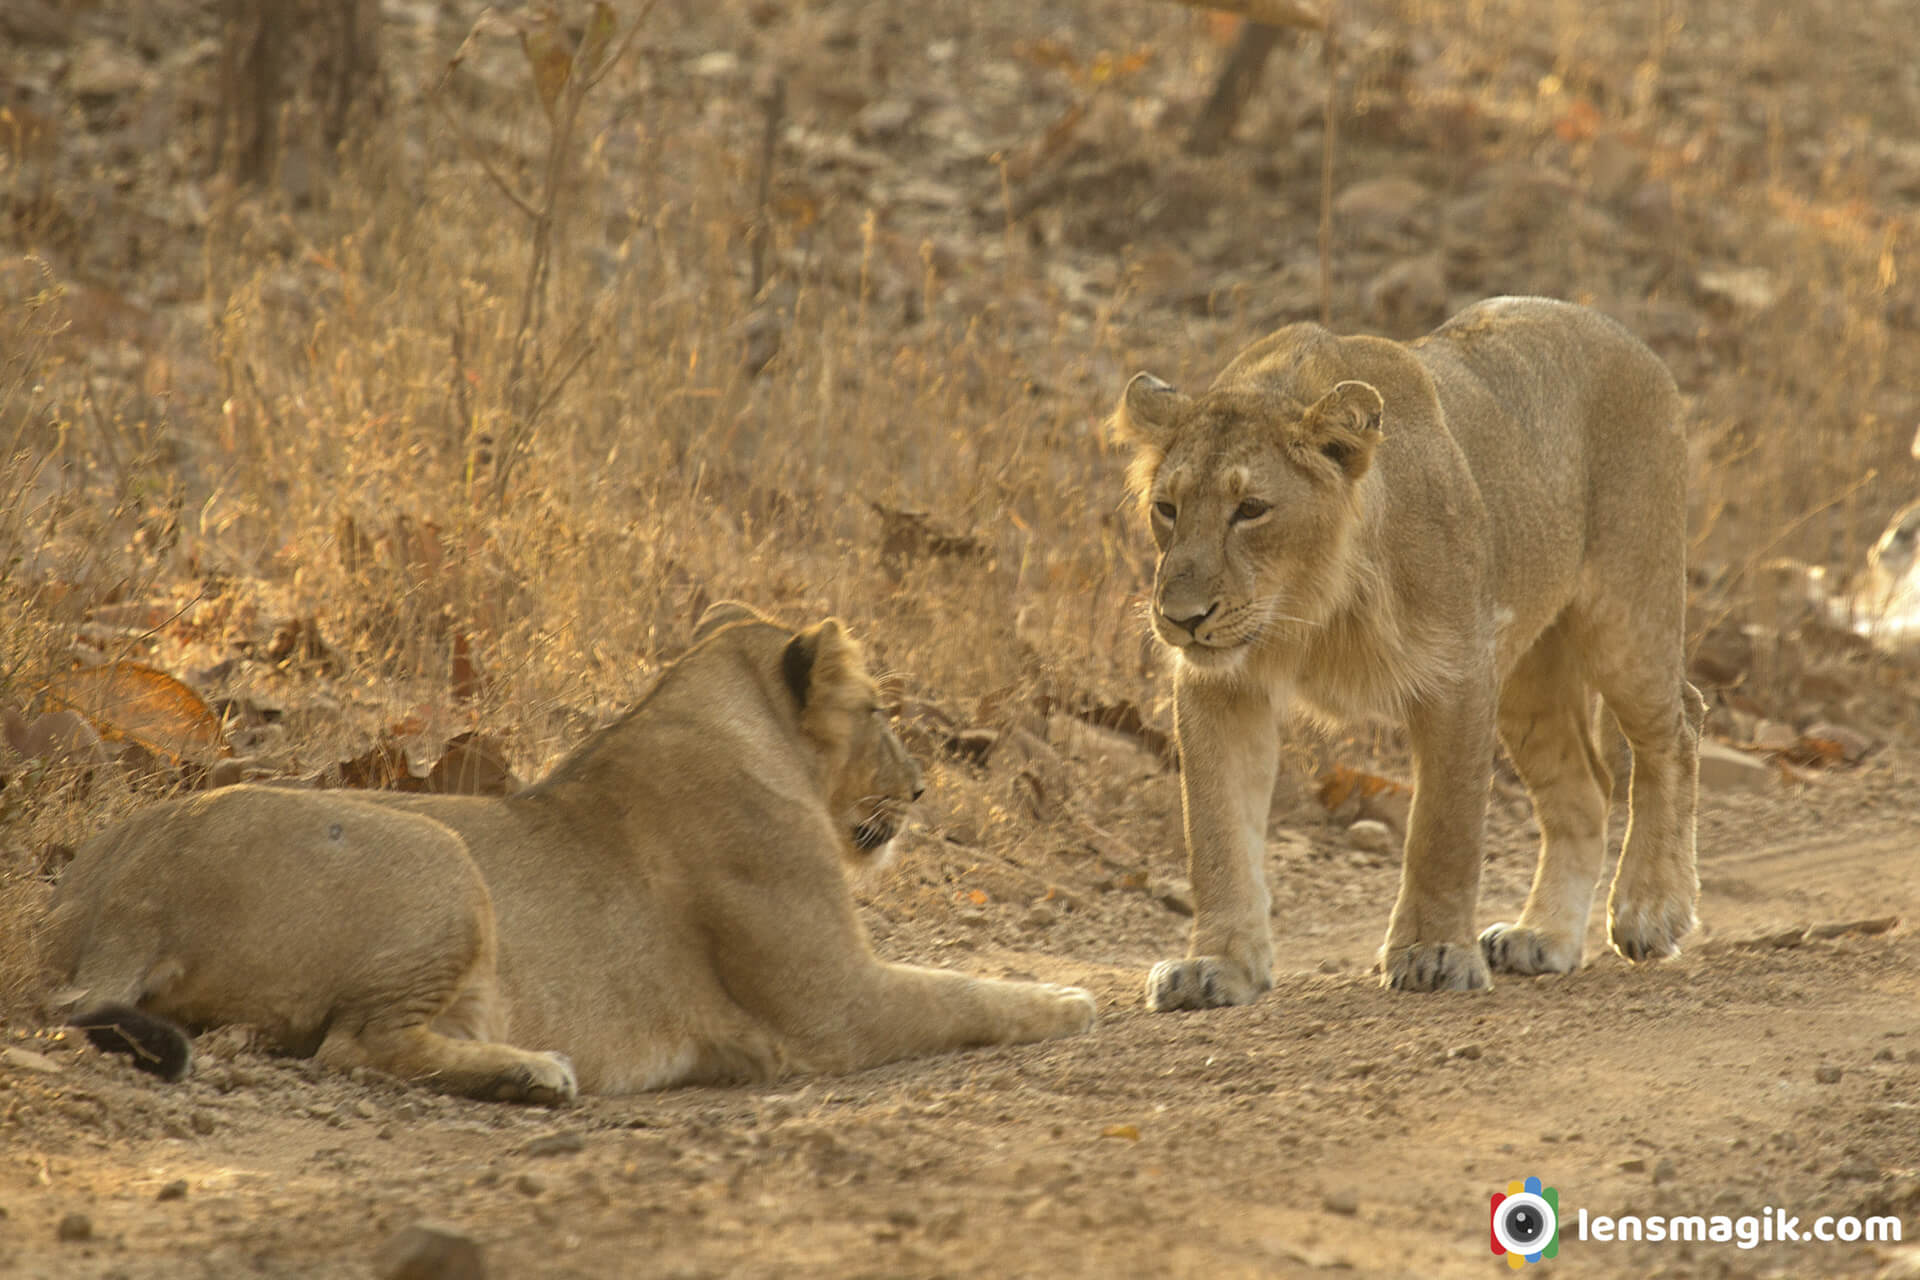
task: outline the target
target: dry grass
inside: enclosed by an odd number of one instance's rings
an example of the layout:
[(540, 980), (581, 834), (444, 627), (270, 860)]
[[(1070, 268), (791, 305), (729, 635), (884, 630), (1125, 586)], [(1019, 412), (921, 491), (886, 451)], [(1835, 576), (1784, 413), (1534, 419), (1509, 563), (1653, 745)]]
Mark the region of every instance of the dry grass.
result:
[[(956, 83), (941, 41), (1001, 67), (1016, 40), (1056, 39), (1089, 66), (1099, 51), (1155, 46), (1148, 70), (1112, 88), (1054, 78), (978, 90), (1001, 99), (972, 122), (1033, 143), (1065, 99), (1090, 100), (1088, 144), (1120, 149), (1120, 167), (1021, 217), (987, 165), (915, 176), (962, 189), (944, 213), (878, 189), (903, 177), (784, 148), (766, 216), (773, 270), (761, 297), (747, 296), (763, 120), (745, 70), (688, 68), (746, 20), (744, 6), (666, 6), (659, 31), (586, 102), (564, 185), (526, 379), (513, 386), (533, 231), (422, 99), (461, 33), (389, 29), (400, 92), (391, 126), (358, 147), (309, 204), (213, 188), (201, 235), (169, 242), (169, 268), (200, 281), (127, 346), (73, 297), (10, 310), (1, 385), (0, 700), (29, 702), (100, 604), (165, 595), (223, 601), (216, 621), (141, 656), (206, 662), (308, 615), (345, 663), (324, 679), (243, 663), (227, 689), (278, 697), (297, 713), (275, 767), (310, 772), (414, 709), (501, 737), (522, 773), (535, 772), (672, 658), (705, 601), (737, 596), (796, 622), (832, 611), (850, 620), (904, 694), (966, 720), (1014, 717), (1036, 692), (1087, 693), (1151, 710), (1160, 691), (1136, 612), (1151, 566), (1099, 422), (1125, 373), (1142, 362), (1199, 381), (1275, 317), (1263, 283), (1312, 260), (1317, 184), (1315, 53), (1303, 47), (1217, 166), (1192, 166), (1151, 123), (1167, 102), (1197, 102), (1214, 54), (1198, 19), (1095, 0), (1073, 31), (1034, 31), (1017, 5), (822, 44), (835, 12), (796, 13), (784, 34), (797, 130), (847, 134), (846, 86)], [(1825, 7), (1777, 0), (1744, 8), (1480, 0), (1466, 7), (1405, 0), (1353, 28), (1345, 71), (1361, 127), (1342, 133), (1339, 183), (1410, 170), (1445, 192), (1462, 172), (1493, 175), (1489, 222), (1526, 252), (1445, 249), (1456, 296), (1525, 289), (1644, 308), (1684, 299), (1704, 328), (1656, 335), (1690, 395), (1697, 441), (1696, 520), (1702, 562), (1739, 567), (1761, 552), (1849, 562), (1912, 486), (1892, 372), (1914, 358), (1913, 287), (1893, 270), (1915, 220), (1872, 185), (1867, 96), (1802, 64), (1808, 49), (1836, 47)], [(100, 792), (10, 765), (0, 810), (0, 1010), (19, 1007), (32, 982), (20, 943), (41, 903), (43, 852), (100, 825)], [(481, 40), (442, 100), (482, 155), (513, 181), (537, 182), (549, 142), (511, 42)], [(934, 818), (967, 817), (982, 849), (934, 848), (964, 862), (1015, 849), (1034, 819), (952, 769)], [(948, 557), (888, 540), (879, 506), (921, 511), (986, 554)], [(1349, 245), (1337, 261), (1336, 322), (1357, 328), (1376, 258)], [(1699, 299), (1700, 270), (1761, 267), (1771, 299)], [(1168, 275), (1239, 280), (1202, 306), (1165, 300)], [(1524, 167), (1562, 175), (1570, 191), (1528, 196)], [(486, 678), (457, 698), (456, 647)], [(59, 221), (15, 218), (27, 248)], [(1115, 227), (1139, 236), (1102, 254), (1099, 238)], [(1287, 247), (1234, 254), (1235, 236)], [(1609, 164), (1629, 189), (1597, 191)], [(1746, 23), (1723, 42), (1699, 31)]]

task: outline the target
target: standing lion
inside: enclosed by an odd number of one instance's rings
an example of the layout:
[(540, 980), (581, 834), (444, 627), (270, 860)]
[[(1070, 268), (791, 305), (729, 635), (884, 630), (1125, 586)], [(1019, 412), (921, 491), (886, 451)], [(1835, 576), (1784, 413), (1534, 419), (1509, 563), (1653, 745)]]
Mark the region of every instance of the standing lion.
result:
[[(1684, 677), (1685, 455), (1676, 387), (1662, 361), (1618, 324), (1588, 309), (1538, 298), (1497, 298), (1477, 304), (1410, 345), (1296, 323), (1243, 350), (1202, 395), (1187, 396), (1146, 373), (1130, 380), (1113, 419), (1117, 433), (1137, 449), (1130, 477), (1160, 550), (1151, 606), (1152, 630), (1175, 654), (1175, 706), (1195, 920), (1189, 957), (1157, 964), (1148, 978), (1148, 1004), (1162, 1010), (1248, 1003), (1271, 986), (1270, 901), (1264, 874), (1266, 824), (1282, 716), (1293, 703), (1325, 720), (1387, 715), (1406, 724), (1416, 778), (1400, 889), (1380, 957), (1386, 985), (1416, 990), (1485, 988), (1491, 968), (1526, 974), (1576, 969), (1605, 852), (1612, 778), (1596, 737), (1596, 693), (1615, 715), (1632, 748), (1629, 828), (1609, 902), (1611, 945), (1632, 961), (1672, 954), (1694, 923), (1696, 766), (1704, 703)], [(1536, 875), (1519, 920), (1473, 931), (1496, 730), (1529, 790), (1543, 835)]]

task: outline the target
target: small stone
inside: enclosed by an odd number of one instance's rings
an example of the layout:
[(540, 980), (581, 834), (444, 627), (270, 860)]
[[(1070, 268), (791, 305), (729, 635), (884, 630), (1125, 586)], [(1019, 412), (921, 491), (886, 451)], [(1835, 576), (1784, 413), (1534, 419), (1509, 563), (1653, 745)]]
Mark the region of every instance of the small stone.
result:
[(1323, 1206), (1326, 1211), (1337, 1214), (1349, 1216), (1355, 1215), (1359, 1208), (1357, 1197), (1351, 1191), (1341, 1190), (1327, 1193), (1323, 1199)]
[(1702, 789), (1719, 792), (1732, 791), (1762, 791), (1771, 787), (1776, 774), (1766, 762), (1714, 741), (1706, 740), (1698, 745), (1698, 784)]
[(1652, 1174), (1652, 1185), (1659, 1186), (1674, 1181), (1678, 1175), (1677, 1167), (1671, 1159), (1663, 1158), (1656, 1165)]
[(60, 1219), (56, 1230), (57, 1238), (62, 1242), (84, 1242), (93, 1238), (93, 1227), (90, 1217), (84, 1213), (74, 1212), (67, 1214)]
[(547, 1157), (577, 1153), (583, 1150), (585, 1144), (583, 1135), (577, 1131), (565, 1130), (546, 1135), (529, 1142), (524, 1149), (524, 1154), (535, 1157)]
[(382, 1280), (484, 1280), (485, 1270), (483, 1248), (474, 1238), (447, 1226), (421, 1222), (407, 1227), (387, 1240), (373, 1259), (374, 1274)]
[(1450, 1059), (1458, 1059), (1470, 1061), (1478, 1060), (1482, 1057), (1483, 1051), (1482, 1047), (1476, 1043), (1467, 1043), (1449, 1049), (1446, 1056)]
[(1347, 839), (1352, 848), (1367, 853), (1386, 855), (1393, 851), (1394, 842), (1392, 829), (1385, 823), (1374, 819), (1362, 819), (1351, 824), (1347, 829)]
[(891, 98), (877, 101), (863, 108), (855, 117), (854, 132), (861, 140), (871, 142), (893, 138), (903, 133), (914, 117), (916, 109), (913, 103), (905, 99)]
[(1339, 974), (1344, 969), (1344, 963), (1336, 958), (1322, 959), (1318, 967), (1318, 972), (1327, 975)]
[(190, 1126), (195, 1133), (203, 1136), (212, 1134), (216, 1128), (216, 1121), (212, 1113), (202, 1110), (195, 1110), (190, 1117)]
[(1881, 1175), (1881, 1169), (1877, 1164), (1863, 1159), (1855, 1159), (1844, 1162), (1835, 1169), (1832, 1176), (1835, 1181), (1860, 1181), (1864, 1182), (1877, 1181)]
[(10, 1046), (0, 1050), (0, 1065), (25, 1070), (49, 1074), (59, 1072), (64, 1069), (62, 1064), (44, 1055), (31, 1051)]
[(1023, 925), (1030, 930), (1040, 930), (1049, 928), (1056, 923), (1057, 915), (1052, 908), (1044, 904), (1036, 904), (1030, 907), (1023, 920)]
[(536, 1175), (529, 1173), (522, 1173), (515, 1179), (513, 1184), (514, 1188), (524, 1195), (531, 1197), (537, 1197), (547, 1189), (545, 1180)]
[(377, 1115), (377, 1109), (368, 1101), (364, 1099), (354, 1100), (351, 1108), (353, 1113), (363, 1119), (374, 1119)]
[(164, 1202), (182, 1199), (188, 1194), (189, 1184), (185, 1179), (176, 1179), (161, 1186), (156, 1195), (156, 1200)]
[(1890, 1062), (1895, 1060), (1895, 1055), (1892, 1049), (1888, 1047), (1881, 1047), (1873, 1056), (1875, 1061), (1881, 1061)]
[(1640, 1173), (1646, 1171), (1646, 1162), (1644, 1158), (1638, 1157), (1631, 1157), (1618, 1162), (1616, 1167), (1620, 1171), (1626, 1173)]
[(1843, 1069), (1835, 1065), (1823, 1065), (1815, 1068), (1814, 1075), (1816, 1082), (1829, 1085), (1839, 1083), (1843, 1075)]

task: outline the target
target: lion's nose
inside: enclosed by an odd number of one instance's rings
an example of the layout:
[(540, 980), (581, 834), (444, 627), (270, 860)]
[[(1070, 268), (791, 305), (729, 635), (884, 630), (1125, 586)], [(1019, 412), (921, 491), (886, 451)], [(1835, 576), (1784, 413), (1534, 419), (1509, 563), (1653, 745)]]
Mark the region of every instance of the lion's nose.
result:
[(1178, 617), (1163, 611), (1163, 616), (1174, 627), (1186, 630), (1191, 635), (1197, 634), (1198, 628), (1218, 611), (1219, 604), (1216, 600), (1202, 612), (1184, 617)]

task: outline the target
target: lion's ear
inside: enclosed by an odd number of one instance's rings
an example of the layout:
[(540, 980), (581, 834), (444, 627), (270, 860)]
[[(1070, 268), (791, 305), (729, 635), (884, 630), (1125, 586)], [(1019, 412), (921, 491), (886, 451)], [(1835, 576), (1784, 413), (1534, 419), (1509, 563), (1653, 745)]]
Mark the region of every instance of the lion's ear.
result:
[(1340, 466), (1349, 479), (1358, 481), (1368, 469), (1373, 452), (1382, 437), (1383, 399), (1374, 387), (1362, 381), (1348, 380), (1337, 384), (1305, 413), (1301, 426), (1301, 440)]
[(865, 666), (861, 649), (838, 619), (830, 618), (798, 634), (787, 645), (782, 658), (782, 675), (803, 710), (824, 692), (836, 692), (864, 681)]
[(693, 640), (698, 643), (724, 626), (741, 621), (763, 621), (760, 615), (744, 603), (733, 600), (724, 600), (713, 603), (703, 611), (694, 627)]
[(1174, 423), (1191, 399), (1151, 373), (1139, 372), (1130, 379), (1112, 416), (1112, 429), (1117, 438), (1136, 447), (1164, 453), (1171, 440)]

